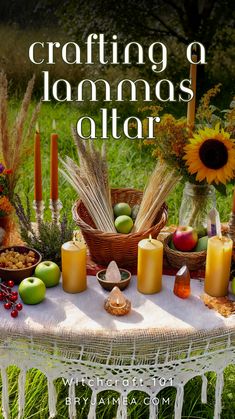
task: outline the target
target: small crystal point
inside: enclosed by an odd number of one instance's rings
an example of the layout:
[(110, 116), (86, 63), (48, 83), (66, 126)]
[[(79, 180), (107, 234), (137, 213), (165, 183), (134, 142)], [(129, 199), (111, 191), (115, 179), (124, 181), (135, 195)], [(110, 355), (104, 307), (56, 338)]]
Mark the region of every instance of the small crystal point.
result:
[(212, 208), (208, 215), (208, 228), (207, 226), (208, 235), (209, 237), (216, 236), (221, 236), (221, 226), (220, 217), (219, 213), (216, 208)]
[(176, 278), (182, 278), (187, 281), (190, 281), (190, 273), (188, 267), (185, 265), (180, 268), (180, 269), (176, 274)]
[(174, 287), (173, 291), (175, 295), (181, 298), (188, 298), (190, 295), (190, 273), (188, 267), (185, 265), (176, 273)]
[(110, 293), (109, 297), (109, 301), (110, 305), (118, 307), (123, 306), (126, 304), (126, 299), (124, 295), (120, 290), (119, 288), (115, 286)]
[(121, 281), (121, 274), (116, 262), (115, 261), (111, 261), (108, 266), (106, 272), (106, 276), (105, 274), (106, 281), (110, 282), (114, 282), (116, 283)]

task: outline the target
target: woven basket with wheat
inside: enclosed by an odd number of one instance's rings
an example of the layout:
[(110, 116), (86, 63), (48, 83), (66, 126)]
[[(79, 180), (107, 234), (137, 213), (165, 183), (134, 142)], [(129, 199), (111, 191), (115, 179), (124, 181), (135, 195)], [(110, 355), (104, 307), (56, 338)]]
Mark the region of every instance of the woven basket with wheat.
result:
[[(94, 147), (94, 142), (83, 141), (79, 138), (75, 129), (71, 130), (78, 150), (80, 164), (79, 166), (68, 156), (62, 163), (65, 169), (61, 171), (65, 177), (76, 190), (80, 198), (73, 206), (73, 218), (81, 230), (90, 252), (92, 259), (97, 263), (103, 265), (107, 265), (111, 260), (115, 260), (120, 267), (131, 267), (136, 265), (137, 261), (138, 242), (144, 238), (151, 236), (155, 239), (167, 221), (167, 208), (165, 204), (166, 197), (178, 180), (174, 173), (169, 171), (165, 164), (158, 164), (152, 174), (144, 192), (130, 188), (124, 189), (110, 189), (109, 184), (105, 142), (104, 141), (101, 151)], [(132, 207), (137, 204), (141, 205), (132, 231), (128, 234), (118, 234), (114, 225), (113, 205), (120, 202), (126, 202)]]

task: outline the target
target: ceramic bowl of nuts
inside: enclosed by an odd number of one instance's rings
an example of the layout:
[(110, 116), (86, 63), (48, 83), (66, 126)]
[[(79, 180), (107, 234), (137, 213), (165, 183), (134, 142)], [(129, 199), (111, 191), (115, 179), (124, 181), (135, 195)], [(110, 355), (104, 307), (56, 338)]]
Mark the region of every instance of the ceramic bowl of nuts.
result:
[(0, 278), (5, 281), (6, 280), (12, 280), (16, 283), (20, 283), (20, 281), (32, 275), (37, 265), (41, 262), (42, 258), (40, 253), (34, 249), (28, 247), (22, 246), (12, 246), (0, 250)]

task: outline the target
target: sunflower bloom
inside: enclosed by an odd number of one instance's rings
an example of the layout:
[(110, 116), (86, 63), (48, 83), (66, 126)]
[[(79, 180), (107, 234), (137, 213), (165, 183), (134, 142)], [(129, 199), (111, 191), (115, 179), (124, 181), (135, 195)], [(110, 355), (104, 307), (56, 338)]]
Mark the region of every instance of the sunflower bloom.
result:
[(206, 181), (209, 185), (213, 183), (218, 184), (220, 183), (225, 184), (235, 177), (235, 140), (230, 138), (230, 134), (219, 127), (219, 123), (214, 129), (209, 127), (200, 130), (189, 140), (189, 144), (184, 147), (185, 154), (184, 158), (188, 171), (192, 175), (196, 175), (196, 180), (200, 182)]

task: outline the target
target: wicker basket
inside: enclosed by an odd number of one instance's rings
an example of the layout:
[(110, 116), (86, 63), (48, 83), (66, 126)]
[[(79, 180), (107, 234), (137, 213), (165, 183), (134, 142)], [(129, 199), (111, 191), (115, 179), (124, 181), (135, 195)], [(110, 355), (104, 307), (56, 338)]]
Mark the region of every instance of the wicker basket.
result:
[(172, 238), (172, 233), (165, 238), (164, 243), (164, 250), (168, 261), (172, 267), (179, 269), (184, 265), (187, 265), (188, 269), (192, 271), (198, 270), (203, 268), (205, 264), (207, 251), (193, 252), (183, 252), (171, 249), (168, 245)]
[[(160, 231), (165, 225), (167, 221), (167, 208), (165, 204), (162, 207), (155, 221), (154, 226), (147, 230), (142, 232), (126, 234), (110, 233), (103, 232), (97, 229), (96, 228), (86, 208), (81, 200), (78, 200), (74, 205), (72, 210), (74, 219), (76, 223), (80, 228), (89, 249), (92, 260), (98, 264), (106, 266), (110, 261), (115, 260), (120, 268), (133, 267), (137, 265), (137, 260), (138, 242), (151, 234), (153, 238), (157, 237)], [(127, 202), (131, 207), (141, 203), (143, 192), (133, 189), (112, 189), (111, 192), (113, 205), (119, 202)]]

